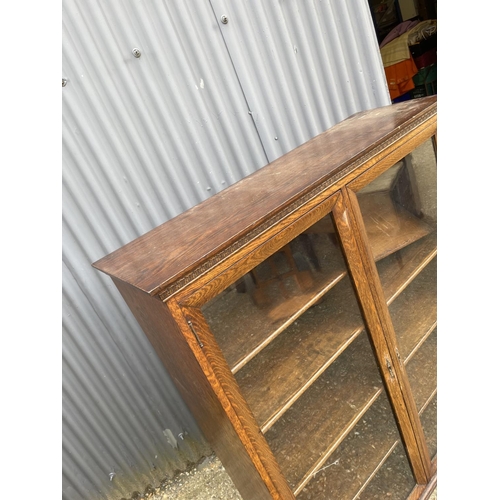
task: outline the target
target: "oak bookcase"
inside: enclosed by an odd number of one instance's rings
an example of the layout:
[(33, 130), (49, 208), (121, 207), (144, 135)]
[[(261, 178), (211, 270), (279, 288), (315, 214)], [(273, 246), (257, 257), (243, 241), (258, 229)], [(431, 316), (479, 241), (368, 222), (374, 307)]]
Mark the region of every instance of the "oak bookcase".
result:
[(244, 499), (321, 499), (428, 498), (437, 483), (436, 406), (437, 311), (436, 290), (437, 249), (436, 170), (437, 101), (432, 96), (357, 113), (235, 184), (96, 262), (93, 266), (110, 276), (157, 352), (201, 428)]

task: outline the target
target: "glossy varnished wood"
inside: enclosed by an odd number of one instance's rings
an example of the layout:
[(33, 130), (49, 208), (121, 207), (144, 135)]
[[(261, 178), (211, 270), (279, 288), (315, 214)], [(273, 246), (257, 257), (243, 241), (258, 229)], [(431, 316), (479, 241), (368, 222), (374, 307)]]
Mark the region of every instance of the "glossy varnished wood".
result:
[[(255, 173), (93, 264), (96, 268), (110, 275), (161, 359), (202, 430), (245, 500), (305, 498), (308, 487), (316, 499), (368, 494), (388, 468), (399, 444), (398, 425), (418, 485), (409, 496), (424, 492), (434, 479), (437, 461), (431, 462), (425, 439), (433, 442), (436, 387), (419, 383), (434, 337), (436, 305), (426, 275), (435, 268), (436, 230), (419, 217), (418, 197), (407, 189), (412, 171), (400, 171), (390, 192), (354, 195), (436, 132), (436, 100), (435, 96), (359, 113), (351, 117)], [(205, 305), (298, 237), (307, 246), (308, 239), (300, 234), (329, 233), (327, 214), (334, 220), (350, 275), (342, 264), (324, 280), (318, 279), (312, 288), (266, 312), (272, 320), (270, 328), (258, 328), (250, 335), (236, 335), (229, 327), (224, 338), (218, 338)], [(378, 374), (369, 351), (356, 347), (364, 337), (366, 327), (378, 365)], [(327, 488), (315, 488), (328, 469)], [(346, 381), (331, 392), (328, 386), (343, 377)], [(227, 323), (233, 316), (229, 308), (226, 315), (214, 314)], [(351, 372), (344, 365), (350, 352), (358, 354), (350, 359)], [(395, 424), (383, 388), (385, 387), (396, 418)], [(420, 418), (432, 432), (424, 436)], [(379, 423), (374, 426), (365, 424), (370, 415)], [(411, 305), (404, 300), (416, 289)], [(350, 464), (342, 472), (337, 463)], [(363, 220), (361, 213), (371, 214)]]
[(253, 269), (264, 260), (268, 258), (303, 232), (307, 230), (329, 213), (339, 194), (332, 194), (332, 190), (328, 189), (320, 194), (314, 199), (299, 207), (286, 218), (278, 221), (270, 228), (266, 230), (260, 238), (253, 239), (224, 259), (217, 266), (217, 271), (203, 273), (192, 286), (181, 291), (177, 294), (178, 300), (187, 305), (194, 307), (201, 307), (231, 284)]
[[(382, 387), (382, 383), (373, 360), (367, 358), (367, 346), (365, 337), (356, 339), (339, 358), (283, 416), (265, 435), (285, 475), (297, 492), (325, 462), (341, 441), (380, 395)], [(425, 309), (416, 306), (417, 313), (402, 316), (398, 325), (402, 328), (398, 335), (400, 345), (405, 346), (401, 353), (406, 364), (412, 355), (429, 335), (428, 323), (436, 324), (436, 315), (427, 322), (428, 313)], [(416, 380), (431, 381), (418, 389), (424, 400), (418, 399), (418, 409), (420, 413), (433, 395), (435, 380), (425, 375), (426, 360), (422, 365), (424, 369), (420, 370), (420, 363), (416, 362), (411, 374)], [(398, 307), (414, 299), (416, 286), (420, 288), (419, 277), (412, 283), (405, 280), (407, 269), (403, 268), (399, 281), (398, 299), (394, 305)], [(391, 288), (395, 289), (393, 282), (397, 280), (390, 266), (384, 266), (383, 281), (391, 283)], [(341, 303), (335, 304), (324, 304), (326, 309), (315, 314), (325, 316), (325, 310), (336, 310), (342, 309)], [(305, 345), (303, 351), (304, 365), (309, 365), (311, 361), (310, 349)], [(425, 360), (427, 355), (432, 361), (428, 348), (418, 355)], [(426, 293), (429, 298), (434, 288), (431, 283)], [(398, 265), (395, 261), (387, 258), (395, 269)], [(314, 345), (320, 350), (324, 349), (328, 342), (323, 345)], [(338, 289), (339, 296), (344, 296), (345, 290)], [(327, 324), (330, 320), (327, 314), (324, 320)], [(424, 285), (429, 284), (429, 279), (424, 279)], [(277, 378), (270, 377), (266, 380), (275, 381)], [(298, 350), (294, 357), (301, 358)], [(415, 262), (415, 267), (421, 267)]]
[[(210, 325), (234, 374), (239, 370), (286, 328), (342, 279), (347, 273), (343, 259), (339, 251), (331, 245), (328, 272), (311, 272), (312, 286), (282, 302), (278, 314), (276, 305), (272, 303), (256, 307), (250, 293), (223, 293), (204, 306), (202, 310)], [(279, 234), (240, 261), (237, 266), (239, 273), (255, 267), (255, 258), (271, 255), (295, 234), (292, 234), (284, 238)], [(201, 297), (213, 296), (213, 287), (228, 279), (221, 275), (220, 279), (214, 280), (191, 297), (188, 303), (198, 302)], [(245, 325), (245, 335), (235, 335), (233, 326), (238, 322)], [(231, 268), (223, 274), (234, 272)], [(330, 227), (333, 233), (333, 223)]]
[(406, 140), (396, 148), (391, 148), (391, 152), (380, 161), (375, 162), (367, 169), (351, 181), (347, 183), (350, 189), (356, 192), (360, 191), (397, 162), (402, 159), (425, 141), (429, 139), (433, 140), (436, 136), (437, 124), (437, 115), (426, 121), (424, 127), (418, 129), (413, 133), (405, 135)]
[(395, 428), (395, 423), (389, 410), (390, 405), (383, 392), (380, 398), (362, 418), (339, 447), (312, 478), (310, 482), (298, 496), (299, 500), (314, 498), (315, 500), (346, 499), (356, 499), (371, 500), (375, 498), (392, 498), (412, 500), (423, 500), (429, 498), (436, 486), (436, 459), (431, 466), (432, 477), (426, 485), (416, 485)]
[(356, 114), (216, 195), (108, 255), (93, 265), (100, 270), (151, 294), (157, 293), (165, 286), (191, 271), (212, 256), (226, 248), (300, 198), (340, 173), (345, 175), (355, 168), (365, 170), (385, 155), (392, 153), (390, 146), (399, 141), (403, 144), (408, 143), (408, 132), (426, 127), (428, 120), (436, 114), (436, 96)]
[(395, 337), (383, 291), (370, 248), (356, 196), (351, 190), (343, 189), (342, 194), (334, 208), (335, 220), (351, 275), (354, 281), (360, 304), (374, 347), (374, 351), (398, 422), (407, 452), (410, 458), (412, 468), (418, 483), (426, 484), (430, 477), (430, 460), (414, 401), (411, 396), (409, 385), (402, 361), (398, 358)]
[[(372, 304), (368, 300), (364, 305), (364, 311), (370, 310), (371, 315), (374, 311), (379, 323), (375, 322), (373, 330), (368, 326), (369, 332), (374, 345), (380, 342), (380, 348), (375, 350), (375, 354), (379, 362), (379, 366), (383, 374), (389, 397), (393, 406), (406, 450), (416, 479), (419, 484), (426, 484), (431, 476), (431, 459), (406, 371), (404, 362), (399, 353), (394, 329), (382, 286), (370, 248), (368, 239), (356, 193), (346, 187), (342, 191), (344, 201), (349, 208), (349, 212), (352, 218), (352, 228), (360, 245), (357, 249), (368, 280), (359, 286), (366, 286), (371, 292)], [(390, 383), (397, 381), (397, 385)]]
[(211, 385), (212, 389), (221, 403), (228, 418), (235, 430), (254, 466), (261, 476), (273, 498), (278, 499), (293, 499), (293, 494), (284, 478), (268, 445), (262, 434), (256, 421), (239, 389), (229, 368), (199, 309), (185, 308), (181, 309), (173, 298), (168, 304), (178, 324), (184, 325), (185, 333), (189, 336), (198, 361)]
[[(289, 312), (276, 319), (272, 318), (272, 307), (256, 309), (249, 296), (233, 293), (228, 299), (220, 300), (220, 306), (213, 306), (214, 311), (204, 310), (218, 342), (234, 374), (241, 368), (320, 298), (347, 273), (343, 259), (332, 249), (333, 268), (330, 274), (313, 275), (315, 286), (290, 301)], [(382, 214), (386, 223), (382, 227), (377, 217), (372, 217), (365, 221), (374, 258), (377, 261), (428, 234), (432, 230), (429, 226), (412, 215), (398, 208), (393, 209), (393, 203), (386, 192), (381, 195), (363, 197), (363, 209), (372, 210), (376, 207), (385, 207)], [(278, 246), (273, 240), (278, 239), (280, 245), (289, 240), (294, 233), (284, 239), (280, 234), (254, 252), (249, 254), (237, 264), (238, 274), (234, 274), (232, 268), (226, 273), (233, 273), (231, 282), (241, 276), (243, 272), (254, 267), (258, 255), (261, 260), (263, 255), (272, 255)], [(431, 247), (435, 250), (436, 245), (435, 238), (431, 241), (419, 244), (407, 252), (412, 256), (403, 256), (400, 260), (405, 262), (406, 267), (416, 273), (412, 260), (421, 262), (420, 253)], [(203, 288), (189, 299), (189, 303), (198, 303), (201, 297), (213, 296), (215, 282), (227, 282), (228, 278), (222, 275), (208, 285), (210, 289), (208, 293)], [(246, 321), (247, 325), (245, 335), (235, 335), (231, 326), (237, 321)], [(391, 239), (387, 238), (387, 226), (393, 221)], [(324, 227), (325, 231), (334, 227)], [(306, 228), (305, 233), (311, 232)]]
[(412, 493), (408, 496), (407, 500), (427, 500), (431, 497), (435, 490), (437, 486), (437, 458), (433, 460), (431, 468), (433, 474), (429, 482), (425, 485), (416, 485)]
[[(256, 500), (287, 498), (286, 496), (278, 495), (267, 472), (249, 456), (247, 445), (241, 438), (237, 421), (228, 418), (228, 411), (232, 409), (219, 391), (215, 390), (220, 384), (211, 373), (206, 363), (199, 364), (203, 357), (200, 346), (187, 327), (185, 318), (179, 318), (178, 309), (174, 308), (174, 313), (162, 302), (125, 283), (114, 278), (115, 284), (160, 358), (168, 370), (182, 397), (197, 420), (199, 426), (230, 474), (237, 488), (245, 498)], [(265, 475), (267, 480), (263, 480), (262, 475)]]

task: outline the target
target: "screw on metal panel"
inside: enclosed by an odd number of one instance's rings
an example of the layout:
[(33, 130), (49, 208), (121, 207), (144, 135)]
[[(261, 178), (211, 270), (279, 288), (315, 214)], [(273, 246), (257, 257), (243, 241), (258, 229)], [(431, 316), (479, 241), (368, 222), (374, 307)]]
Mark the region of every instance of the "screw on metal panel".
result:
[(228, 22), (228, 17), (226, 15), (222, 15), (221, 17), (221, 21), (223, 24), (227, 24)]
[(62, 87), (65, 87), (67, 84), (68, 80), (64, 78), (62, 78)]
[(141, 52), (138, 48), (134, 48), (132, 51), (132, 54), (137, 58), (141, 57)]
[(279, 137), (274, 137), (274, 141), (275, 139), (277, 142), (278, 138)]

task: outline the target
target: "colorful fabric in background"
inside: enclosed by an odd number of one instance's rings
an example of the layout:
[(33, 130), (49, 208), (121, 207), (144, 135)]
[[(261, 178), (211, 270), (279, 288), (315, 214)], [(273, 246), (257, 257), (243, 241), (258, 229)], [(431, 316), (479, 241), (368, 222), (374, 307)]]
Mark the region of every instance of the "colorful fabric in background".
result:
[(410, 47), (428, 39), (437, 33), (437, 20), (419, 21), (408, 21), (400, 24), (393, 29), (380, 44), (380, 51), (383, 63), (391, 99), (391, 101), (410, 91), (415, 88), (413, 77), (418, 73), (418, 69), (427, 63), (435, 63), (436, 50), (432, 53), (419, 54), (419, 60), (417, 66), (411, 52)]
[(406, 21), (397, 25), (396, 27), (392, 29), (380, 44), (380, 49), (386, 45), (390, 42), (419, 24), (419, 22), (415, 20), (416, 21)]
[(384, 68), (391, 99), (391, 101), (415, 88), (413, 77), (419, 72), (412, 57), (410, 58)]
[[(429, 20), (420, 22), (412, 27), (408, 22), (402, 23), (392, 30), (380, 45), (380, 51), (384, 67), (401, 62), (411, 57), (409, 46), (417, 44), (437, 33), (437, 20)], [(398, 36), (392, 38), (391, 34), (402, 33)], [(390, 38), (390, 41), (385, 41)]]
[(409, 59), (411, 56), (409, 49), (408, 40), (408, 36), (409, 32), (406, 32), (401, 35), (387, 44), (382, 48), (380, 50), (384, 67), (387, 67)]
[(419, 23), (413, 28), (408, 32), (408, 45), (414, 45), (420, 42), (429, 38), (433, 35), (437, 33), (437, 19), (431, 19)]

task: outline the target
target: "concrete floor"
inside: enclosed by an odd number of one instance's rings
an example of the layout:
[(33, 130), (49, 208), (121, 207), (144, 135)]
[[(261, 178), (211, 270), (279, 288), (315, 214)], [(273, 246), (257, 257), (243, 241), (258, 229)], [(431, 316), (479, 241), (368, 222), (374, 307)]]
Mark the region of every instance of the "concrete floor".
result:
[[(168, 483), (163, 484), (161, 491), (152, 500), (242, 500), (234, 485), (219, 460), (214, 455), (205, 459), (196, 467), (180, 474)], [(429, 500), (437, 500), (437, 490), (436, 489)]]

